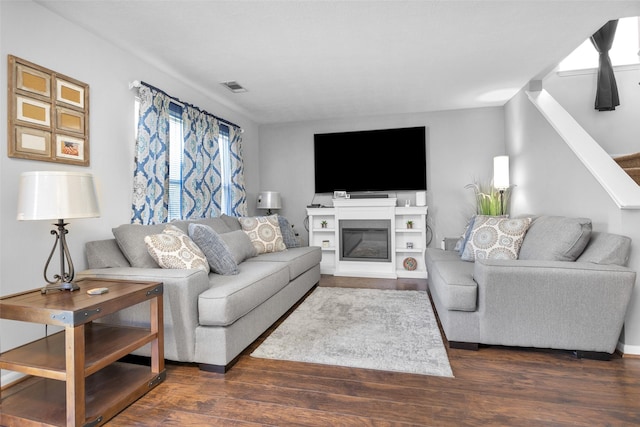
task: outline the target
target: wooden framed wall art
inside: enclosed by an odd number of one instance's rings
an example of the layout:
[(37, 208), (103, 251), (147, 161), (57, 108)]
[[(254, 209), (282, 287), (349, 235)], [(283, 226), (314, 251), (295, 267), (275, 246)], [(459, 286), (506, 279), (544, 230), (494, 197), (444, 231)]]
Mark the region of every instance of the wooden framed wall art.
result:
[(82, 166), (90, 166), (89, 147), (89, 85), (76, 80), (9, 54), (8, 59), (8, 110), (9, 114), (8, 127), (8, 157), (64, 163)]

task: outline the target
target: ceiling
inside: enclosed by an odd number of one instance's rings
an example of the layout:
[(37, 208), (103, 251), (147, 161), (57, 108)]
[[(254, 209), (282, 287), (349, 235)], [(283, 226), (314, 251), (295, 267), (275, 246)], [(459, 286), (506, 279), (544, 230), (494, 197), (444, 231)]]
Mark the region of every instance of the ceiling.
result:
[[(214, 1), (168, 0), (164, 1), (120, 0), (35, 0), (41, 5), (160, 68), (260, 124), (375, 115), (385, 115), (502, 105), (531, 79), (543, 77), (563, 58), (607, 21), (619, 17), (640, 15), (640, 1), (519, 0), (333, 1)], [(233, 93), (219, 83), (235, 80), (249, 90), (244, 93)]]

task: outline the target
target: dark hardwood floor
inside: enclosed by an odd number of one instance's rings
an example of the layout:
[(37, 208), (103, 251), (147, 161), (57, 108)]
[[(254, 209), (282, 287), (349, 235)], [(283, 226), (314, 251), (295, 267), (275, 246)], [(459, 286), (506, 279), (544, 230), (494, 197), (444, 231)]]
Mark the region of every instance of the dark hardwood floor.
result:
[[(247, 426), (251, 425), (370, 426), (630, 426), (640, 425), (640, 359), (616, 356), (610, 361), (576, 359), (570, 352), (482, 346), (479, 351), (447, 349), (455, 379), (251, 358), (249, 354), (270, 331), (241, 355), (237, 364), (225, 375), (200, 371), (196, 366), (168, 364), (166, 381), (109, 422), (107, 426)], [(323, 275), (320, 286), (375, 287), (389, 289), (426, 289), (425, 281), (405, 280), (340, 279)]]

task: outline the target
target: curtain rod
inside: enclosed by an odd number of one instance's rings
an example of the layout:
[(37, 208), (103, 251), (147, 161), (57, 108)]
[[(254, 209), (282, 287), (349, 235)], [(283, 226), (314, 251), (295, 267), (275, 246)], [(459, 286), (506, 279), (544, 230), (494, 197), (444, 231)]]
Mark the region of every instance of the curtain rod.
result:
[(193, 104), (186, 103), (177, 98), (170, 95), (161, 89), (142, 81), (138, 80), (133, 80), (135, 81), (129, 83), (129, 89), (138, 88), (144, 85), (157, 91), (162, 93), (174, 101), (182, 106), (188, 105), (199, 110), (204, 112), (212, 116), (216, 119), (224, 123), (232, 126), (239, 129), (240, 133), (244, 133), (244, 129), (238, 125), (225, 119), (219, 117), (206, 111), (201, 109)]

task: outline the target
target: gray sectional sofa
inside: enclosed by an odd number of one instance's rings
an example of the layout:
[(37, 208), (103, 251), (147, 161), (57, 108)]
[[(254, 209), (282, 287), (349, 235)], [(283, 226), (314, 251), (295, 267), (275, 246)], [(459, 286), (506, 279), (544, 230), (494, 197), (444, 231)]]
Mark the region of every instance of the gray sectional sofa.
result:
[[(225, 275), (193, 269), (161, 269), (148, 252), (144, 240), (145, 236), (162, 232), (166, 224), (140, 225), (126, 224), (113, 229), (115, 239), (87, 242), (86, 250), (89, 269), (78, 274), (77, 278), (88, 277), (160, 281), (164, 282), (164, 326), (165, 358), (174, 361), (199, 363), (202, 369), (224, 372), (229, 369), (239, 354), (274, 323), (319, 282), (321, 251), (316, 247), (291, 247), (283, 251), (258, 255), (244, 253), (238, 265), (239, 274)], [(190, 222), (208, 225), (221, 236), (230, 236), (242, 229), (237, 218), (223, 215), (222, 217), (190, 221), (175, 221), (171, 223), (187, 233)], [(135, 326), (148, 325), (148, 305), (141, 304), (121, 311), (104, 319), (105, 322)], [(145, 347), (134, 354), (149, 356), (149, 348)], [(242, 253), (241, 244), (236, 244), (236, 252)], [(228, 239), (229, 246), (234, 247), (234, 239)]]
[(426, 255), (429, 291), (450, 347), (477, 349), (480, 344), (573, 350), (581, 357), (606, 358), (615, 351), (637, 274), (626, 266), (630, 250), (630, 239), (624, 236), (592, 231), (591, 221), (587, 219), (550, 216), (540, 216), (533, 220), (521, 243), (518, 259), (477, 259), (473, 262), (461, 260), (465, 236), (460, 239), (446, 239), (445, 249), (428, 248)]

